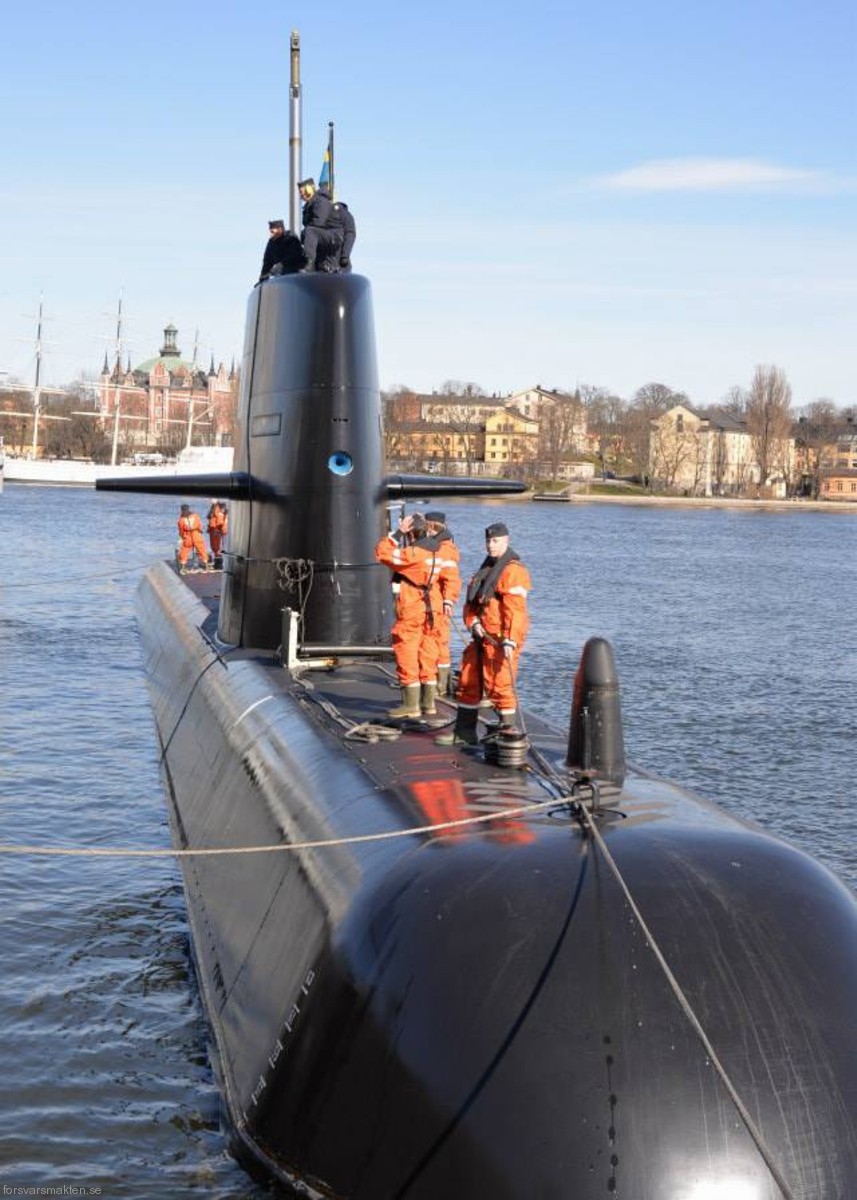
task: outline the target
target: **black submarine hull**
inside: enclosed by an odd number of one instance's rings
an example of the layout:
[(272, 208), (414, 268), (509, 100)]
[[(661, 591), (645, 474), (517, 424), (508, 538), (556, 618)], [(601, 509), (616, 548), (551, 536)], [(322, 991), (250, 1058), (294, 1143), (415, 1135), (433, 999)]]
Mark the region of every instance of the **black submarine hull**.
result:
[[(551, 799), (539, 772), (503, 770), (476, 755), (437, 746), (429, 732), (413, 726), (394, 743), (360, 740), (359, 727), (383, 717), (391, 679), (384, 662), (348, 661), (288, 672), (271, 653), (225, 647), (216, 639), (219, 575), (179, 578), (163, 563), (147, 574), (138, 597), (138, 614), (177, 846), (233, 849), (302, 844), (304, 849), (185, 858), (182, 863), (201, 989), (213, 1033), (225, 1101), (240, 1156), (300, 1196), (350, 1197), (354, 1200), (625, 1196), (640, 1200), (765, 1200), (783, 1195), (765, 1155), (802, 1200), (857, 1196), (857, 1049), (853, 1035), (857, 996), (857, 901), (829, 872), (800, 852), (662, 781), (635, 772), (605, 799), (598, 826), (651, 930), (764, 1140), (764, 1154), (749, 1132), (594, 842), (562, 801), (525, 818), (503, 816), (523, 804)], [(563, 772), (567, 736), (530, 718), (530, 737), (545, 759)], [(478, 814), (490, 822), (432, 833), (407, 831)]]

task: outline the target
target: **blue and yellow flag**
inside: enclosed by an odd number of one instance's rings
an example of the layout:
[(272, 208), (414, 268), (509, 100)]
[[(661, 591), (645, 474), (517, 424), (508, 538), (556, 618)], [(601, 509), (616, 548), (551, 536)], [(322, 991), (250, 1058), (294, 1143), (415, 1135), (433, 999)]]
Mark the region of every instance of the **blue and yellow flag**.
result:
[(323, 164), (319, 176), (318, 184), (319, 188), (325, 188), (331, 199), (333, 199), (334, 182), (333, 169), (333, 124), (330, 122), (328, 144), (324, 155)]

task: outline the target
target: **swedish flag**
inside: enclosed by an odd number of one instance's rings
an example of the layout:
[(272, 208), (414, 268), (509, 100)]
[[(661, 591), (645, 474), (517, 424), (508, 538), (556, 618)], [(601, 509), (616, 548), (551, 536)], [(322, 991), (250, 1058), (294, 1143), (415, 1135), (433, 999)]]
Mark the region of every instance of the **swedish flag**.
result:
[(329, 133), (328, 144), (324, 155), (323, 164), (319, 176), (318, 184), (319, 188), (325, 188), (331, 199), (333, 199), (334, 186), (333, 155), (333, 122), (329, 123)]

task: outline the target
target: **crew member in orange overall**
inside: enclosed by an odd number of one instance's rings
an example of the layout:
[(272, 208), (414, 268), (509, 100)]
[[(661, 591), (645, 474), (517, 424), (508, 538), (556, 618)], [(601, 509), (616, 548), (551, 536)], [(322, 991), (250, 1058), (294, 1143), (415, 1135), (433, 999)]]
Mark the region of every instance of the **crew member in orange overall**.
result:
[(442, 563), (436, 550), (423, 546), (419, 540), (425, 535), (425, 521), (419, 514), (404, 516), (399, 522), (397, 531), (380, 540), (375, 549), (376, 560), (393, 570), (393, 589), (396, 597), (395, 620), (392, 629), (392, 643), (402, 697), (401, 704), (389, 710), (388, 715), (395, 718), (417, 718), (435, 713), (438, 643), (434, 630), (442, 618), (443, 608), (439, 579)]
[(438, 643), (437, 676), (437, 695), (444, 696), (448, 694), (451, 666), (450, 636), (454, 607), (461, 590), (461, 579), (459, 569), (460, 553), (446, 524), (446, 514), (438, 511), (425, 512), (427, 536), (421, 545), (437, 550), (442, 560), (439, 582), (443, 605), (442, 616), (434, 628)]
[(501, 728), (516, 728), (517, 705), (514, 687), (519, 657), (528, 629), (527, 596), (532, 587), (529, 572), (510, 545), (509, 532), (505, 523), (496, 522), (485, 530), (487, 556), (468, 584), (463, 618), (473, 640), (464, 650), (457, 694), (458, 712), (454, 731), (437, 739), (442, 744), (475, 744), (478, 712), (483, 693), (488, 696), (499, 715)]
[(178, 553), (179, 570), (181, 574), (186, 573), (186, 565), (190, 552), (194, 549), (206, 569), (210, 569), (208, 555), (206, 550), (203, 536), (201, 519), (197, 513), (192, 512), (189, 505), (183, 503), (177, 524), (180, 537), (180, 543)]
[(222, 544), (227, 532), (227, 510), (216, 498), (212, 503), (207, 515), (207, 527), (212, 557), (215, 561), (215, 565), (219, 565), (218, 561), (221, 557)]

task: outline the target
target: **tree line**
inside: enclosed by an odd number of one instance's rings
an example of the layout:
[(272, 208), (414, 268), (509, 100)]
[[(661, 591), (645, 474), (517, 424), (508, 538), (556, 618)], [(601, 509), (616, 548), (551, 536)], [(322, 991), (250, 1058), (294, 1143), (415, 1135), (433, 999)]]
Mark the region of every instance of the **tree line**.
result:
[[(581, 425), (581, 412), (600, 471), (647, 481), (651, 470), (652, 422), (679, 404), (699, 413), (719, 410), (741, 421), (751, 441), (753, 453), (763, 482), (782, 468), (783, 447), (791, 437), (803, 453), (810, 475), (813, 494), (818, 495), (824, 449), (852, 429), (853, 413), (839, 408), (830, 398), (818, 398), (799, 408), (794, 408), (792, 390), (784, 371), (775, 365), (758, 365), (748, 386), (732, 386), (718, 404), (699, 409), (687, 393), (660, 382), (647, 382), (626, 399), (602, 385), (581, 384), (567, 390), (556, 389), (539, 418), (539, 458), (550, 465), (550, 474), (556, 479), (562, 461), (580, 454), (574, 438)], [(430, 398), (445, 401), (461, 400), (460, 411), (453, 406), (449, 426), (452, 433), (468, 434), (474, 429), (472, 402), (489, 394), (477, 383), (446, 380)], [(388, 433), (396, 438), (395, 399), (416, 393), (406, 385), (397, 385), (382, 393)]]

